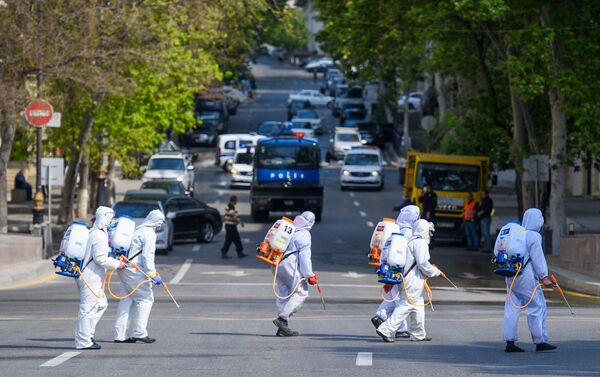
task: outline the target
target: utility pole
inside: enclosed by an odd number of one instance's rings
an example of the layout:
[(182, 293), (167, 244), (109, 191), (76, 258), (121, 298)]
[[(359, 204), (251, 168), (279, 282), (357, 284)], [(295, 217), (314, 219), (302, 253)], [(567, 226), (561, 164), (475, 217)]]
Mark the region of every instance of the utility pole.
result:
[[(33, 198), (34, 202), (33, 211), (33, 224), (42, 224), (44, 221), (44, 196), (42, 192), (42, 174), (41, 170), (42, 168), (41, 164), (42, 154), (42, 138), (43, 134), (42, 127), (38, 127), (36, 131), (36, 191)], [(43, 80), (41, 59), (41, 55), (38, 47), (37, 58), (38, 67), (37, 78), (37, 98), (42, 99), (43, 97), (43, 92), (42, 88)], [(37, 0), (38, 26), (38, 31), (40, 30), (42, 21), (42, 0)]]

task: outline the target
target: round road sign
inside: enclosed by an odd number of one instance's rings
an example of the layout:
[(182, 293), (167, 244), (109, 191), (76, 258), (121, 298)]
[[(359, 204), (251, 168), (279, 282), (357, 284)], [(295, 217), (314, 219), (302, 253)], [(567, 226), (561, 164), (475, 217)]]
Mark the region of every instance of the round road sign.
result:
[(42, 127), (46, 126), (51, 119), (53, 115), (53, 109), (51, 105), (47, 101), (40, 99), (35, 99), (28, 104), (25, 110), (25, 118), (32, 126), (37, 127)]

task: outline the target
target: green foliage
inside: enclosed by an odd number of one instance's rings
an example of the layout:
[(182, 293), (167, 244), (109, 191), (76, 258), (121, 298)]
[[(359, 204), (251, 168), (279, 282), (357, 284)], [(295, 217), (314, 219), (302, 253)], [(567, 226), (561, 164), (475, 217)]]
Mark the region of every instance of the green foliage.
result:
[(269, 8), (269, 11), (265, 13), (264, 17), (263, 28), (260, 33), (261, 41), (291, 51), (303, 48), (308, 44), (309, 38), (309, 33), (306, 24), (307, 22), (305, 14), (299, 9), (294, 9), (284, 4), (281, 10), (274, 7)]

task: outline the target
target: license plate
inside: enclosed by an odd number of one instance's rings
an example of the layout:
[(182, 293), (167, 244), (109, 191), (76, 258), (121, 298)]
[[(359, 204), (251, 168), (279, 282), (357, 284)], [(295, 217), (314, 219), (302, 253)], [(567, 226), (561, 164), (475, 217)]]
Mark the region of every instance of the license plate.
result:
[(436, 228), (454, 228), (454, 224), (450, 222), (437, 222), (434, 224)]
[(294, 201), (292, 200), (285, 200), (284, 203), (284, 205), (288, 206), (292, 206), (294, 205)]

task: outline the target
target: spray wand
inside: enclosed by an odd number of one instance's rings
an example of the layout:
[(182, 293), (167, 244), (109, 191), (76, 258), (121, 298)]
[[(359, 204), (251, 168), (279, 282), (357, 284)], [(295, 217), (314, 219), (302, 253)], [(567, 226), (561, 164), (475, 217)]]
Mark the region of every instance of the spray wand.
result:
[(562, 297), (568, 307), (572, 316), (574, 313), (568, 301), (567, 300), (563, 290), (562, 289), (559, 285), (555, 276), (551, 274), (550, 278), (556, 289)]
[[(155, 281), (146, 273), (135, 263), (130, 261), (128, 258), (121, 254), (120, 258), (129, 264), (144, 275), (153, 282)], [(180, 306), (177, 302), (174, 297), (171, 293), (165, 281), (162, 285), (164, 287), (163, 288), (167, 293), (170, 297), (178, 309)]]

